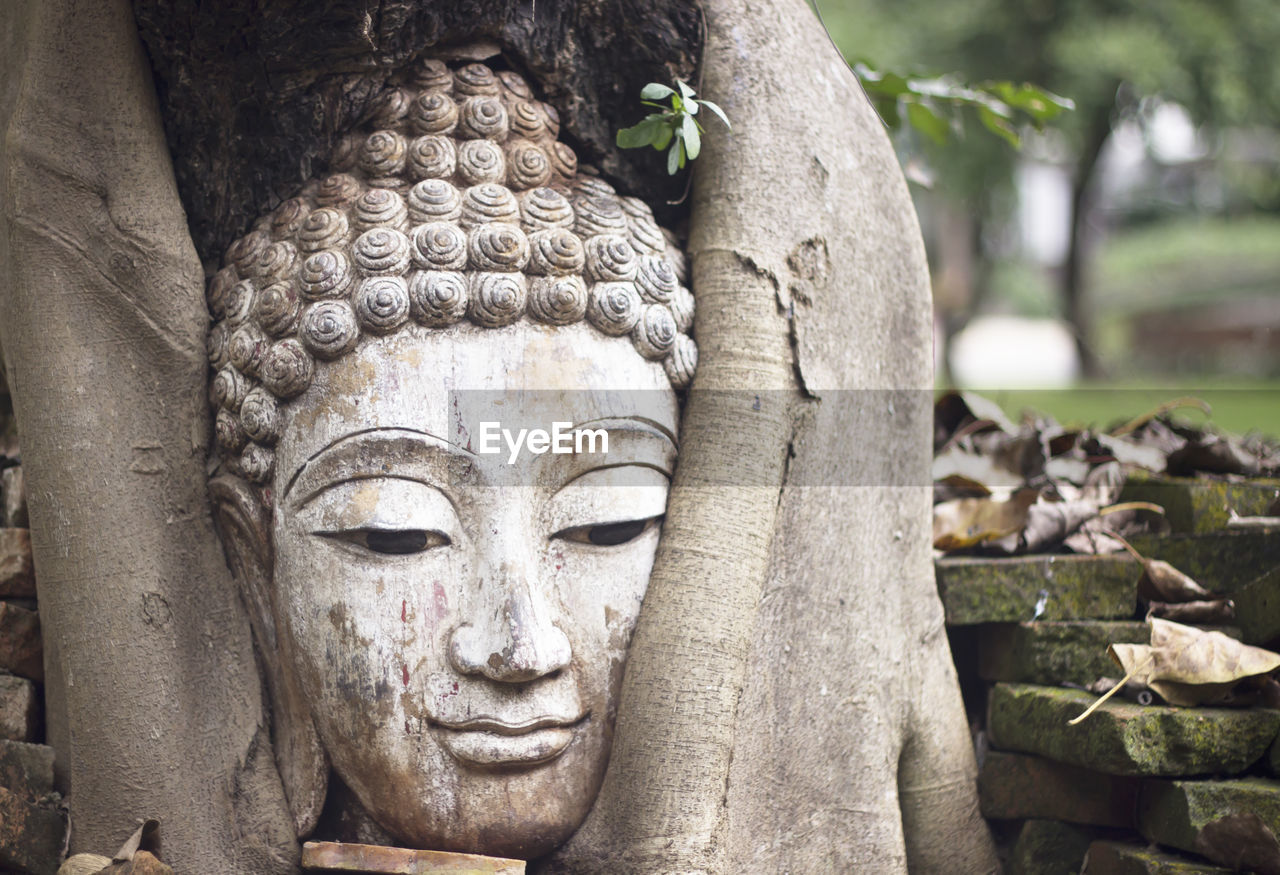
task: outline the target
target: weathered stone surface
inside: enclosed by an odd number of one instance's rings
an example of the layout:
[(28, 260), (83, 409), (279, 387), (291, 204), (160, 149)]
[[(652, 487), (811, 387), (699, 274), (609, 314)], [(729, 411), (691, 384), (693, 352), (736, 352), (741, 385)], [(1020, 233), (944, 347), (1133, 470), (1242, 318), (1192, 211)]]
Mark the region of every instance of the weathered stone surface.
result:
[(0, 673), (0, 739), (23, 741), (33, 741), (38, 726), (39, 706), (35, 686), (30, 680)]
[(1118, 677), (1122, 672), (1106, 653), (1110, 643), (1150, 643), (1150, 625), (1134, 621), (1065, 621), (1009, 624), (995, 624), (985, 627), (979, 646), (979, 674), (984, 680), (1054, 685), (1064, 683), (1089, 684), (1102, 677)]
[(15, 871), (32, 875), (56, 875), (63, 842), (64, 828), (61, 815), (55, 810), (35, 805), (0, 787), (0, 871)]
[(0, 740), (0, 786), (33, 803), (40, 797), (53, 791), (53, 768), (54, 753), (52, 747), (9, 740)]
[(1245, 642), (1252, 644), (1266, 644), (1280, 638), (1280, 564), (1277, 567), (1241, 588), (1233, 597), (1236, 607), (1236, 616)]
[(20, 465), (0, 470), (0, 527), (13, 528), (27, 528), (28, 520), (25, 480)]
[(1089, 556), (1027, 556), (995, 559), (966, 557), (943, 558), (936, 563), (938, 585), (949, 625), (1042, 620), (1098, 619), (1126, 619), (1133, 614), (1136, 602), (1136, 585), (1141, 573), (1135, 564), (1126, 558)]
[(39, 618), (36, 612), (27, 610), (10, 603), (0, 601), (0, 669), (32, 680), (43, 681), (42, 644)]
[(979, 797), (982, 815), (994, 819), (1041, 818), (1102, 826), (1129, 828), (1134, 826), (1140, 779), (1108, 775), (1034, 756), (989, 750), (984, 760), (979, 776)]
[(23, 528), (0, 528), (0, 597), (34, 598), (36, 594), (29, 531)]
[(358, 873), (383, 873), (387, 875), (442, 875), (449, 873), (473, 875), (523, 875), (527, 865), (521, 860), (457, 853), (331, 842), (306, 842), (303, 846), (302, 866), (303, 870)]
[(1153, 850), (1145, 846), (1113, 841), (1097, 841), (1090, 846), (1080, 873), (1090, 875), (1207, 875), (1213, 873), (1229, 874), (1230, 870), (1178, 856)]
[(1083, 859), (1094, 837), (1085, 829), (1052, 820), (1028, 820), (1023, 826), (1012, 849), (1006, 870), (1009, 875), (1074, 875), (1079, 872)]
[(1134, 547), (1146, 557), (1164, 560), (1190, 576), (1212, 593), (1232, 595), (1250, 582), (1280, 565), (1280, 529), (1250, 529), (1198, 535), (1144, 536), (1131, 539)]
[(1129, 475), (1118, 501), (1148, 501), (1164, 507), (1164, 516), (1175, 533), (1203, 534), (1224, 529), (1232, 511), (1241, 516), (1265, 516), (1280, 492), (1280, 480), (1257, 479), (1241, 482), (1195, 478), (1175, 478), (1135, 471)]
[(1112, 700), (1101, 707), (1083, 723), (1072, 727), (1066, 722), (1082, 713), (1097, 697), (1082, 691), (1029, 685), (999, 684), (993, 688), (989, 706), (988, 729), (992, 745), (999, 749), (1032, 753), (1109, 774), (1152, 776), (1189, 776), (1216, 773), (1235, 774), (1262, 757), (1280, 729), (1280, 711), (1261, 709), (1181, 708), (1165, 706), (1144, 706)]
[(1197, 834), (1212, 822), (1233, 814), (1255, 814), (1273, 834), (1280, 834), (1280, 783), (1261, 777), (1219, 781), (1145, 780), (1141, 793), (1138, 814), (1138, 826), (1141, 833), (1151, 841), (1191, 852), (1204, 853), (1203, 847), (1197, 844)]

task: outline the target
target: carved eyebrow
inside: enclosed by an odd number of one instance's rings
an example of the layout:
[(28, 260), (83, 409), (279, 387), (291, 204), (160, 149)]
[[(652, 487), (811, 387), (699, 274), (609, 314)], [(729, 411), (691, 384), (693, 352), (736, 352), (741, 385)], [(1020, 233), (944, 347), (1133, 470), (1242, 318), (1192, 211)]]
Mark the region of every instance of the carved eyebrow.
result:
[(314, 471), (321, 477), (331, 469), (336, 476), (344, 466), (351, 467), (350, 456), (364, 449), (376, 449), (386, 454), (393, 454), (399, 451), (409, 451), (417, 454), (424, 450), (446, 453), (472, 459), (476, 456), (468, 449), (425, 431), (403, 427), (380, 427), (355, 432), (339, 437), (307, 458), (294, 472), (281, 495), (282, 502), (303, 475)]
[(678, 442), (674, 433), (665, 426), (653, 419), (637, 415), (633, 416), (606, 417), (574, 424), (573, 429), (579, 429), (603, 427), (609, 430), (622, 430), (654, 435), (665, 440), (678, 450)]

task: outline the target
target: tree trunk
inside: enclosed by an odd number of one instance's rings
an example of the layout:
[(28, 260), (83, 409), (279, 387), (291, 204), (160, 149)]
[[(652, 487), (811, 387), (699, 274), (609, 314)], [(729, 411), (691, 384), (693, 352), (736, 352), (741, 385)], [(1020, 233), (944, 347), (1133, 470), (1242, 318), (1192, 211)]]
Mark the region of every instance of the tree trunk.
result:
[(0, 335), (22, 437), (44, 641), (49, 734), (69, 797), (73, 849), (114, 851), (143, 817), (158, 816), (179, 871), (215, 873), (292, 872), (297, 847), (270, 751), (249, 630), (212, 527), (205, 489), (208, 425), (202, 276), (174, 186), (150, 78), (126, 1), (33, 2), (6, 9), (2, 173), (4, 295), (0, 299)]
[[(319, 158), (372, 104), (390, 73), (427, 47), (490, 39), (559, 106), (571, 142), (623, 189), (655, 202), (674, 190), (653, 153), (613, 150), (612, 131), (638, 118), (637, 92), (647, 80), (693, 79), (703, 27), (696, 7), (678, 3), (428, 3), (339, 0), (299, 13), (292, 2), (135, 0), (136, 18), (158, 82), (159, 114), (125, 1), (30, 0), (6, 12), (4, 105), (1, 341), (22, 429), (46, 635), (52, 741), (69, 764), (74, 849), (112, 850), (140, 816), (163, 816), (166, 859), (184, 872), (256, 874), (291, 870), (297, 850), (269, 749), (247, 627), (210, 525), (203, 476), (208, 436), (200, 269), (257, 215), (322, 166)], [(690, 242), (703, 362), (685, 412), (681, 458), (657, 564), (630, 654), (611, 769), (591, 819), (548, 868), (578, 871), (990, 871), (995, 860), (975, 803), (973, 760), (933, 583), (929, 549), (930, 331), (927, 273), (911, 203), (887, 139), (852, 77), (801, 0), (760, 7), (741, 0), (707, 0), (705, 90), (734, 120), (732, 134), (711, 122), (694, 185)], [(159, 121), (174, 153), (176, 187)]]
[(1082, 373), (1087, 378), (1102, 377), (1101, 366), (1092, 343), (1092, 315), (1086, 299), (1086, 273), (1094, 191), (1097, 165), (1103, 149), (1111, 133), (1113, 103), (1103, 101), (1093, 104), (1099, 108), (1085, 123), (1082, 146), (1072, 179), (1069, 241), (1061, 276), (1061, 293), (1066, 320), (1073, 329)]
[(629, 659), (609, 776), (591, 817), (559, 857), (566, 870), (693, 872), (784, 871), (993, 871), (996, 862), (974, 795), (974, 762), (934, 587), (930, 549), (931, 321), (927, 270), (914, 213), (890, 144), (855, 80), (802, 0), (784, 0), (764, 9), (736, 0), (709, 2), (704, 92), (724, 108), (735, 125), (731, 134), (712, 128), (695, 171), (691, 238), (701, 361), (685, 416), (685, 435), (664, 538)]

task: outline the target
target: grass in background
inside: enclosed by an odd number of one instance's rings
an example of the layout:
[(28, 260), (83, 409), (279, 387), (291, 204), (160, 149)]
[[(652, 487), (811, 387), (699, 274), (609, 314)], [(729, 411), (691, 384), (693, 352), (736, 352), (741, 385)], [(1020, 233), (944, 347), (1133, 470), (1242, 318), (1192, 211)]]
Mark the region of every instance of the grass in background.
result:
[(1165, 401), (1185, 396), (1200, 398), (1210, 404), (1213, 412), (1208, 418), (1192, 407), (1176, 414), (1195, 426), (1203, 425), (1207, 421), (1219, 430), (1240, 435), (1255, 431), (1274, 438), (1280, 437), (1280, 381), (1244, 381), (1232, 380), (1189, 383), (1127, 383), (1086, 386), (1070, 389), (974, 389), (977, 393), (998, 403), (1014, 421), (1019, 421), (1026, 411), (1047, 413), (1064, 425), (1106, 427), (1119, 424), (1148, 411)]

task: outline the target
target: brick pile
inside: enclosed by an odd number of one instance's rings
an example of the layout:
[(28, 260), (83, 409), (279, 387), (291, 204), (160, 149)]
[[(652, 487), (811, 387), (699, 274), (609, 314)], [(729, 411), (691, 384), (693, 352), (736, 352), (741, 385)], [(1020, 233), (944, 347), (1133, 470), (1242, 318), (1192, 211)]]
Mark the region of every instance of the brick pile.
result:
[[(1280, 742), (1280, 711), (1263, 708), (1173, 708), (1143, 695), (1113, 699), (1078, 726), (1067, 725), (1097, 697), (1081, 688), (1124, 674), (1105, 654), (1108, 643), (1148, 643), (1150, 636), (1138, 597), (1139, 564), (1124, 556), (1045, 555), (1004, 558), (948, 557), (937, 561), (938, 580), (957, 666), (980, 751), (980, 806), (1002, 842), (1010, 875), (1088, 872), (1092, 875), (1246, 871), (1275, 872), (1280, 863)], [(1280, 481), (1208, 482), (1148, 476), (1129, 481), (1121, 500), (1148, 500), (1164, 506), (1173, 533), (1132, 539), (1143, 556), (1167, 560), (1211, 590), (1234, 600), (1237, 615), (1232, 627), (1213, 627), (1245, 642), (1275, 649), (1280, 645), (1280, 527), (1229, 527), (1230, 511), (1242, 516), (1267, 516), (1280, 494)]]

